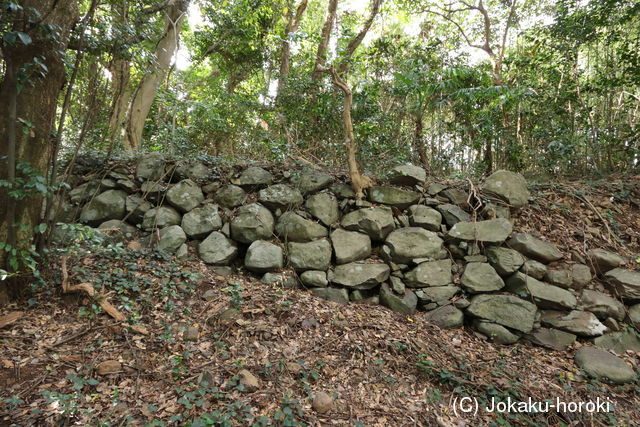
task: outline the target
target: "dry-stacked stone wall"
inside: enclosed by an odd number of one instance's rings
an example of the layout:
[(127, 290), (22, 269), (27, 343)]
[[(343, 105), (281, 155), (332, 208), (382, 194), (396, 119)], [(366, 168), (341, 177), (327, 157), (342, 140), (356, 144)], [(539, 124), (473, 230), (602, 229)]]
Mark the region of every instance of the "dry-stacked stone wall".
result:
[(124, 239), (143, 236), (143, 242), (182, 257), (189, 256), (188, 244), (207, 265), (243, 268), (260, 276), (263, 282), (310, 288), (313, 294), (339, 303), (380, 304), (407, 315), (423, 310), (429, 320), (445, 329), (468, 325), (497, 343), (511, 344), (523, 339), (557, 350), (569, 347), (578, 339), (594, 341), (596, 345), (576, 355), (576, 362), (589, 373), (622, 383), (633, 379), (634, 371), (609, 352), (640, 351), (640, 341), (636, 333), (625, 325), (640, 324), (640, 273), (625, 268), (626, 259), (598, 248), (588, 252), (586, 259), (566, 259), (558, 248), (540, 236), (514, 231), (511, 218), (531, 198), (524, 177), (508, 171), (497, 171), (471, 192), (428, 180), (424, 169), (409, 164), (393, 168), (386, 183), (367, 189), (367, 200), (356, 200), (350, 186), (336, 181), (333, 176), (314, 169), (282, 170), (252, 166), (221, 177), (217, 170), (198, 161), (173, 164), (158, 154), (148, 154), (139, 159), (134, 170), (117, 166), (99, 175), (88, 175), (71, 190), (62, 210), (65, 221), (77, 221), (109, 231)]

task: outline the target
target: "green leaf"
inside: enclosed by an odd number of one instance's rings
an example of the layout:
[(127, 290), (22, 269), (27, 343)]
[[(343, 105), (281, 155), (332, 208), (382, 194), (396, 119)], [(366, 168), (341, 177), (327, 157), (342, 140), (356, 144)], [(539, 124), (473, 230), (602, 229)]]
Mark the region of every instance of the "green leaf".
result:
[(17, 36), (21, 41), (24, 45), (28, 45), (32, 43), (32, 38), (27, 34), (23, 32), (17, 32)]

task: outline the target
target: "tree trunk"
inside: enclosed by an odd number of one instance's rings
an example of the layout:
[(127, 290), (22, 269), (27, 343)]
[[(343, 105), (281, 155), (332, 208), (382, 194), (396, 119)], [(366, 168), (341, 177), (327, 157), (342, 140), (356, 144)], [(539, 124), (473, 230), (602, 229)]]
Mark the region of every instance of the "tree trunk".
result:
[(427, 172), (427, 173), (431, 174), (431, 167), (428, 155), (424, 145), (423, 136), (423, 120), (422, 115), (416, 115), (415, 118), (415, 126), (413, 144), (414, 144), (414, 148), (418, 155), (420, 162)]
[(126, 60), (114, 59), (110, 67), (112, 75), (112, 82), (113, 97), (109, 122), (109, 139), (110, 143), (115, 143), (124, 147), (127, 152), (134, 151), (126, 137), (127, 112), (131, 97), (131, 89), (129, 85), (130, 79), (130, 62)]
[(286, 16), (286, 20), (287, 22), (281, 48), (279, 77), (276, 95), (277, 100), (284, 89), (290, 68), (290, 43), (289, 39), (291, 35), (296, 32), (301, 21), (302, 16), (308, 4), (308, 0), (302, 0), (296, 11), (295, 16), (292, 9), (293, 4), (289, 5)]
[[(39, 58), (48, 69), (42, 78), (36, 74), (30, 76), (16, 98), (16, 117), (31, 125), (28, 132), (16, 132), (14, 160), (27, 162), (41, 174), (46, 177), (52, 149), (51, 133), (55, 119), (58, 96), (65, 80), (65, 67), (62, 56), (58, 53), (66, 50), (71, 29), (78, 16), (78, 0), (27, 0), (20, 3), (25, 10), (36, 9), (44, 19), (42, 23), (60, 27), (59, 38), (54, 40), (41, 37), (40, 25), (33, 27), (25, 27), (25, 20), (15, 19), (12, 30), (25, 32), (31, 36), (32, 42), (25, 46), (18, 42), (13, 46), (2, 44), (2, 55), (8, 69), (18, 70), (28, 64), (34, 64), (34, 58)], [(22, 200), (10, 199), (7, 191), (4, 187), (0, 193), (0, 241), (6, 242), (11, 222), (19, 223), (21, 227), (16, 236), (17, 244), (23, 246), (30, 245), (33, 237), (34, 227), (40, 222), (42, 198), (38, 196), (30, 196)], [(0, 105), (0, 135), (10, 136), (13, 128), (18, 125), (12, 117), (10, 104), (3, 101)], [(15, 93), (16, 87), (10, 74), (5, 76), (0, 85), (0, 99), (10, 100)], [(10, 163), (3, 161), (4, 165), (0, 168), (0, 179), (8, 179), (15, 169)], [(8, 156), (13, 148), (8, 140), (3, 140), (0, 149), (0, 156)], [(0, 254), (0, 268), (6, 269), (4, 254)], [(10, 212), (9, 205), (15, 210), (15, 215)]]
[(321, 32), (321, 39), (317, 51), (315, 65), (312, 74), (312, 80), (318, 80), (326, 63), (326, 55), (334, 22), (336, 18), (336, 15), (338, 0), (329, 0), (327, 15), (326, 19)]
[(136, 90), (130, 106), (126, 129), (127, 133), (128, 143), (133, 150), (140, 151), (144, 125), (156, 96), (159, 87), (169, 69), (173, 57), (177, 49), (181, 25), (188, 7), (188, 0), (181, 0), (172, 5), (167, 11), (165, 32), (156, 47), (154, 57), (155, 63), (152, 71), (144, 75)]
[(347, 150), (347, 159), (349, 174), (354, 192), (356, 193), (356, 199), (361, 200), (364, 196), (363, 190), (372, 186), (372, 182), (368, 177), (361, 174), (357, 159), (357, 153), (358, 151), (353, 132), (353, 126), (351, 114), (353, 99), (351, 90), (347, 84), (338, 74), (334, 68), (328, 70), (333, 79), (334, 84), (343, 92), (343, 110), (342, 114), (345, 143)]

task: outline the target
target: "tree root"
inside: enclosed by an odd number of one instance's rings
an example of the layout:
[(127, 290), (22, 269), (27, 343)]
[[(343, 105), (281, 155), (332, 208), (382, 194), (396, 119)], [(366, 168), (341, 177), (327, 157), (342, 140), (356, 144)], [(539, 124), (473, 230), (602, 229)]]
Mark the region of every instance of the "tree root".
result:
[(106, 297), (97, 293), (91, 284), (87, 283), (81, 283), (77, 285), (73, 285), (69, 284), (69, 278), (67, 266), (67, 262), (68, 256), (63, 256), (61, 259), (62, 281), (62, 289), (64, 294), (74, 292), (83, 291), (86, 293), (100, 305), (105, 312), (118, 321), (125, 321), (126, 317), (110, 303)]

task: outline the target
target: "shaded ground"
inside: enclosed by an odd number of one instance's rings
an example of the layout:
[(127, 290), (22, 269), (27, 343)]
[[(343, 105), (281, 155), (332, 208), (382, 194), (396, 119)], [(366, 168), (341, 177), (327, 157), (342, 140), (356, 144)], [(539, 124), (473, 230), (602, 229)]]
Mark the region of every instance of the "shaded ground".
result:
[[(92, 283), (97, 290), (102, 290), (131, 319), (125, 327), (100, 312), (93, 302), (79, 295), (59, 296), (60, 275), (58, 261), (52, 258), (49, 274), (51, 285), (28, 305), (26, 301), (2, 311), (24, 310), (24, 316), (0, 332), (0, 425), (143, 425), (183, 424), (205, 425), (474, 425), (533, 424), (632, 425), (640, 423), (640, 389), (637, 383), (621, 386), (607, 385), (584, 377), (573, 363), (573, 351), (559, 352), (523, 344), (499, 347), (468, 329), (442, 330), (425, 322), (421, 313), (407, 317), (377, 306), (339, 305), (312, 297), (308, 292), (259, 283), (252, 276), (222, 277), (196, 259), (180, 264), (153, 253), (118, 249), (69, 258), (71, 281)], [(637, 177), (617, 182), (540, 185), (534, 188), (535, 203), (520, 214), (515, 229), (540, 234), (559, 245), (567, 257), (584, 255), (584, 250), (602, 246), (634, 259), (640, 256), (640, 195)], [(453, 401), (465, 396), (478, 398), (481, 407), (496, 399), (584, 401), (609, 398), (616, 409), (610, 413), (489, 414), (481, 409), (477, 417), (453, 412)], [(336, 397), (331, 412), (322, 415), (312, 408), (312, 396), (322, 390)], [(257, 388), (242, 385), (238, 373), (244, 368), (260, 380)], [(637, 368), (639, 355), (631, 352), (623, 357)]]

